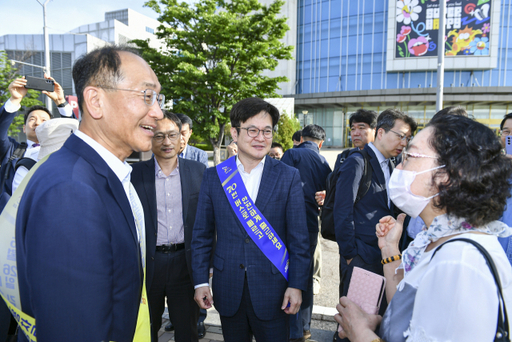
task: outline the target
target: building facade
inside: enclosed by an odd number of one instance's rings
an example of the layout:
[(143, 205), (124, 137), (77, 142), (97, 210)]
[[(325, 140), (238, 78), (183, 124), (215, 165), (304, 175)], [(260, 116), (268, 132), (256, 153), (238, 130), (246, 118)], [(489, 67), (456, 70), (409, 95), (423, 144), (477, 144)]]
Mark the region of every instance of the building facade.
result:
[[(435, 113), (437, 81), (437, 60), (439, 17), (439, 0), (297, 0), (296, 55), (295, 83), (293, 92), (284, 97), (295, 97), (295, 113), (303, 120), (321, 125), (326, 129), (327, 137), (324, 146), (345, 146), (348, 142), (347, 118), (350, 114), (360, 108), (371, 109), (379, 112), (390, 107), (397, 108), (416, 118), (421, 128)], [(444, 106), (459, 105), (465, 107), (470, 115), (494, 129), (498, 128), (503, 115), (512, 111), (512, 0), (448, 0), (446, 16), (444, 96)]]

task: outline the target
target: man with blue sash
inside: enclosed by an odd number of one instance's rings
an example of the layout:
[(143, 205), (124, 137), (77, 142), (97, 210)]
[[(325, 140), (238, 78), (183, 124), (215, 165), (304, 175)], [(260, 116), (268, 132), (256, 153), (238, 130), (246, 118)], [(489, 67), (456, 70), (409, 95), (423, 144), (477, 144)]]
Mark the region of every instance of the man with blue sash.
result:
[[(195, 299), (201, 308), (209, 308), (214, 304), (220, 315), (225, 342), (250, 342), (254, 336), (258, 342), (287, 341), (289, 337), (288, 314), (297, 314), (302, 301), (302, 291), (306, 290), (310, 257), (304, 198), (299, 174), (297, 170), (267, 156), (272, 142), (273, 128), (278, 123), (279, 115), (277, 108), (259, 98), (249, 98), (236, 103), (230, 112), (232, 138), (237, 142), (238, 155), (206, 171), (203, 178), (192, 240), (192, 265), (195, 290)], [(213, 298), (208, 284), (210, 257), (215, 236), (217, 240), (213, 261)]]

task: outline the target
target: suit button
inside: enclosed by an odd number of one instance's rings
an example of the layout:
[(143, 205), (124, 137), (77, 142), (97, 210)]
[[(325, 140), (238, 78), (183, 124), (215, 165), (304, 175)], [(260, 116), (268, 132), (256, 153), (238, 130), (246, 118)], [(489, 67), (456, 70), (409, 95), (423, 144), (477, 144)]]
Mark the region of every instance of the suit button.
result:
[(239, 267), (241, 268), (239, 269), (243, 269), (246, 267), (242, 264), (241, 263)]
[(248, 239), (247, 237), (245, 240), (245, 243), (249, 243), (250, 241), (249, 237)]

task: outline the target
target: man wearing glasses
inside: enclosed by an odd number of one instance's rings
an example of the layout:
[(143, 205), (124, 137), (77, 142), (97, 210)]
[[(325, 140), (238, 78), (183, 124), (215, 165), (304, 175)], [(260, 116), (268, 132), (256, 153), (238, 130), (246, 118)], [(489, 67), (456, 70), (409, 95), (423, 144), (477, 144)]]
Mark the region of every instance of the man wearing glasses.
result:
[(512, 113), (510, 113), (505, 115), (501, 123), (500, 122), (501, 139), (501, 143), (503, 148), (505, 149), (507, 136), (508, 136), (512, 135)]
[(197, 206), (201, 180), (206, 167), (201, 162), (178, 158), (182, 124), (176, 114), (164, 111), (164, 118), (158, 121), (152, 144), (153, 158), (133, 165), (132, 181), (141, 201), (144, 211), (147, 247), (147, 281), (148, 297), (152, 321), (152, 341), (157, 342), (166, 296), (169, 316), (175, 327), (175, 341), (180, 342), (198, 341), (198, 332), (196, 326), (200, 309), (194, 301), (194, 288), (192, 284), (191, 261), (191, 241)]
[[(387, 191), (387, 185), (394, 166), (390, 160), (391, 157), (397, 157), (407, 145), (417, 127), (416, 122), (410, 117), (395, 109), (388, 109), (381, 113), (377, 119), (377, 123), (374, 142), (369, 142), (362, 151), (369, 157), (368, 167), (371, 167), (372, 175), (370, 188), (367, 193), (354, 204), (359, 189), (359, 185), (364, 172), (365, 159), (361, 153), (353, 153), (342, 164), (339, 171), (342, 176), (338, 178), (336, 192), (334, 211), (335, 232), (340, 254), (340, 296), (346, 296), (353, 268), (355, 266), (383, 275), (380, 250), (374, 228), (381, 218), (387, 215), (394, 215), (394, 208)], [(385, 309), (387, 304), (384, 299), (381, 308), (381, 315)], [(335, 334), (337, 341), (348, 341), (342, 340)]]
[[(145, 237), (143, 207), (130, 181), (131, 169), (125, 160), (134, 151), (149, 151), (157, 122), (162, 116), (163, 95), (159, 94), (161, 87), (155, 73), (143, 59), (125, 47), (106, 46), (82, 56), (74, 63), (73, 76), (82, 118), (79, 129), (67, 139), (65, 144), (37, 169), (27, 186), (19, 206), (16, 223), (16, 253), (21, 305), (24, 312), (35, 318), (37, 326), (37, 340), (45, 341), (132, 341), (135, 334), (139, 339), (150, 340), (149, 316), (145, 286)], [(143, 324), (138, 328), (137, 322), (138, 316)], [(19, 336), (21, 341), (26, 341), (25, 336)]]
[[(257, 341), (288, 341), (288, 314), (297, 314), (302, 300), (302, 291), (306, 291), (310, 254), (304, 200), (299, 171), (267, 156), (271, 146), (274, 126), (278, 123), (279, 115), (277, 108), (259, 98), (248, 98), (235, 104), (230, 113), (232, 138), (237, 142), (238, 154), (213, 168), (206, 169), (202, 182), (196, 219), (192, 239), (192, 265), (195, 290), (195, 299), (201, 308), (208, 309), (214, 304), (220, 315), (225, 342), (251, 342), (253, 334)], [(208, 285), (210, 256), (215, 235), (217, 239), (213, 260), (213, 299)]]

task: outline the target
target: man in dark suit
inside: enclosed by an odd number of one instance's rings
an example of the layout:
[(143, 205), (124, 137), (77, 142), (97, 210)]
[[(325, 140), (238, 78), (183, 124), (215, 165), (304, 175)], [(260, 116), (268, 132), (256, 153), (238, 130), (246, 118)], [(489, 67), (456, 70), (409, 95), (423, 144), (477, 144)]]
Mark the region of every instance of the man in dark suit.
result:
[[(306, 290), (310, 258), (304, 199), (299, 171), (267, 156), (272, 142), (273, 128), (278, 123), (279, 115), (277, 108), (258, 98), (248, 98), (233, 105), (230, 116), (232, 126), (231, 133), (238, 146), (238, 155), (214, 168), (209, 168), (204, 174), (192, 240), (192, 263), (196, 302), (204, 309), (211, 307), (213, 301), (208, 283), (210, 254), (216, 233), (217, 243), (213, 259), (213, 291), (216, 308), (220, 315), (225, 342), (240, 342), (251, 341), (253, 333), (257, 341), (288, 341), (288, 314), (297, 314), (302, 300), (302, 291)], [(279, 248), (279, 266), (269, 260), (271, 254), (256, 245), (258, 239), (248, 225), (256, 223), (261, 229), (265, 219), (275, 232), (274, 241), (280, 238), (284, 244), (270, 244), (271, 248)], [(217, 170), (224, 167), (225, 163), (231, 164), (221, 170), (233, 172), (232, 177), (238, 177), (237, 190), (245, 204), (243, 209), (239, 201), (230, 202), (223, 188)], [(251, 212), (251, 219), (242, 224), (233, 208), (235, 204), (245, 211)], [(286, 256), (289, 256), (289, 263), (285, 270), (277, 268), (285, 265)], [(251, 201), (262, 214), (256, 216)]]
[[(326, 188), (326, 180), (331, 171), (328, 162), (319, 152), (325, 138), (325, 132), (322, 127), (313, 124), (305, 127), (302, 131), (301, 144), (292, 149), (287, 150), (280, 161), (299, 170), (302, 183), (306, 208), (306, 215), (310, 244), (309, 248), (311, 257), (314, 255), (318, 240), (318, 220), (319, 210), (318, 205), (315, 199), (315, 193)], [(311, 336), (310, 329), (310, 325), (313, 306), (313, 257), (309, 266), (308, 283), (307, 291), (303, 292), (303, 301), (298, 315), (290, 316), (290, 341), (295, 342), (302, 342)]]
[(180, 157), (185, 159), (194, 160), (198, 161), (202, 163), (208, 168), (208, 156), (206, 152), (200, 149), (193, 146), (188, 145), (188, 143), (193, 131), (192, 132), (193, 123), (191, 119), (187, 115), (181, 114), (176, 114), (182, 123), (181, 133), (183, 137), (185, 144), (185, 149), (181, 152)]
[[(131, 167), (124, 161), (134, 151), (150, 151), (156, 120), (163, 118), (160, 106), (165, 102), (156, 75), (143, 59), (125, 48), (106, 46), (79, 57), (73, 68), (73, 76), (82, 117), (80, 127), (66, 142), (64, 146), (39, 167), (30, 180), (20, 203), (16, 224), (16, 251), (21, 304), (24, 311), (37, 320), (37, 339), (43, 341), (132, 341), (135, 336), (150, 339), (149, 312), (143, 285), (145, 268), (145, 234), (141, 203), (130, 181)], [(145, 328), (136, 329), (138, 317), (148, 319)], [(25, 336), (20, 336), (20, 341), (26, 341)]]
[[(364, 170), (364, 163), (363, 156), (358, 153), (351, 154), (344, 162), (339, 169), (341, 176), (337, 179), (334, 216), (336, 239), (339, 246), (340, 256), (340, 296), (346, 296), (353, 268), (355, 266), (383, 275), (383, 270), (380, 251), (375, 233), (375, 226), (381, 218), (387, 215), (394, 215), (393, 206), (387, 191), (387, 186), (393, 167), (390, 158), (398, 156), (406, 146), (417, 127), (415, 121), (410, 117), (395, 109), (388, 109), (380, 114), (377, 121), (375, 141), (367, 144), (364, 148), (369, 157), (369, 165), (372, 169), (372, 181), (368, 192), (354, 205)], [(386, 304), (384, 299), (380, 310), (385, 310)]]
[(176, 114), (164, 111), (164, 119), (158, 121), (152, 146), (154, 157), (147, 161), (141, 162), (133, 165), (132, 181), (144, 208), (147, 248), (147, 281), (148, 297), (152, 322), (152, 341), (157, 342), (166, 296), (169, 316), (175, 327), (175, 341), (180, 342), (198, 341), (197, 323), (199, 308), (194, 300), (194, 288), (192, 284), (191, 259), (191, 245), (192, 231), (195, 220), (200, 184), (205, 166), (199, 162), (178, 158), (181, 124)]

